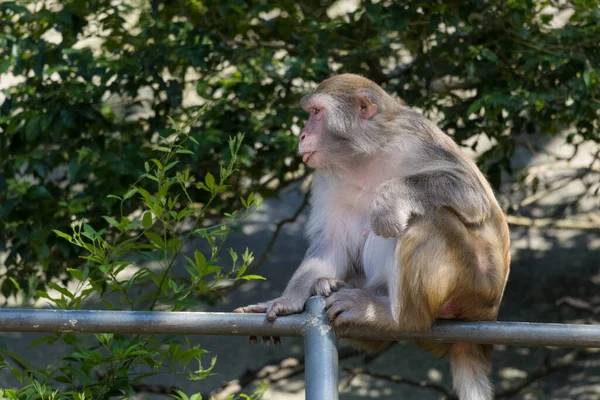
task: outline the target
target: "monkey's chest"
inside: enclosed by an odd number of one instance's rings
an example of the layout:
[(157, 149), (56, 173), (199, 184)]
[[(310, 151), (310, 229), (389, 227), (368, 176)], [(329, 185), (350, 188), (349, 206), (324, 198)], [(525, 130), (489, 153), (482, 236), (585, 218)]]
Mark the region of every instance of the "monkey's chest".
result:
[(349, 255), (351, 264), (355, 266), (354, 274), (359, 276), (367, 289), (387, 287), (391, 274), (396, 274), (396, 261), (395, 252), (397, 243), (397, 239), (387, 239), (377, 236), (371, 231), (370, 220), (370, 205), (375, 192), (370, 190), (363, 190), (356, 192), (345, 190), (340, 192), (336, 191), (330, 198), (336, 198), (335, 202), (327, 204), (327, 211), (321, 215), (325, 216), (326, 237), (336, 238), (332, 241), (345, 250), (344, 253)]
[(379, 237), (370, 232), (366, 238), (361, 251), (361, 264), (367, 288), (387, 287), (387, 283), (390, 281), (390, 277), (396, 274), (397, 267), (396, 248), (398, 244), (398, 240), (394, 238), (385, 238)]
[(386, 288), (391, 276), (396, 273), (396, 260), (395, 253), (398, 239), (388, 239), (377, 236), (371, 231), (369, 216), (367, 212), (359, 212), (355, 209), (351, 211), (347, 210), (345, 216), (337, 230), (340, 240), (344, 242), (347, 252), (351, 257), (356, 268), (354, 273), (361, 277), (364, 284), (365, 289), (378, 291), (382, 288)]

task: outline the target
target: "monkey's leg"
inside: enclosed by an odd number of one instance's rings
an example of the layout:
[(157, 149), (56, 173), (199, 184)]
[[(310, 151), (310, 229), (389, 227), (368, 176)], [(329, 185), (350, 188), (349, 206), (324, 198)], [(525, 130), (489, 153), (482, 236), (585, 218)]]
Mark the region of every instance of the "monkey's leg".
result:
[[(388, 297), (382, 296), (376, 296), (362, 289), (347, 286), (341, 288), (327, 297), (326, 302), (327, 315), (331, 322), (335, 327), (339, 327), (351, 325), (366, 325), (383, 329), (394, 327), (396, 324), (392, 317), (391, 310), (389, 304)], [(390, 345), (390, 342), (378, 340), (347, 340), (356, 349), (369, 353), (373, 353), (381, 351)]]
[[(318, 295), (330, 298), (335, 293), (345, 289), (354, 289), (356, 290), (345, 291), (340, 295), (332, 297), (326, 304), (330, 311), (328, 315), (333, 323), (339, 325), (345, 323), (349, 323), (352, 318), (346, 310), (345, 315), (343, 309), (355, 306), (352, 300), (357, 300), (364, 295), (369, 295), (361, 289), (357, 289), (352, 285), (344, 281), (331, 278), (321, 278), (315, 284), (312, 291), (313, 295)], [(389, 347), (391, 342), (374, 340), (355, 340), (347, 339), (347, 341), (357, 350), (373, 354), (384, 350)], [(351, 322), (356, 323), (364, 320), (360, 313), (367, 310), (353, 310), (355, 320)]]
[[(441, 209), (429, 216), (417, 218), (406, 231), (399, 250), (400, 266), (400, 275), (394, 295), (396, 297), (394, 314), (402, 329), (420, 331), (428, 329), (439, 315), (452, 314), (459, 318), (467, 320), (491, 320), (495, 319), (500, 298), (490, 286), (495, 280), (493, 265), (482, 269), (483, 258), (478, 248), (477, 235), (473, 235), (461, 222), (452, 211)], [(492, 396), (492, 388), (489, 381), (491, 347), (474, 344), (458, 343), (454, 344), (420, 343), (423, 348), (440, 356), (450, 355), (454, 387), (461, 400), (490, 400)]]

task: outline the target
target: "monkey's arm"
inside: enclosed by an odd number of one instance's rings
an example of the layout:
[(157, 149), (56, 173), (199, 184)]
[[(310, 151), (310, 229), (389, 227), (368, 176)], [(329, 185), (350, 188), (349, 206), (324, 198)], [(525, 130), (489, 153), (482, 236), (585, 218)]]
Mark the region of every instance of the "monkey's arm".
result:
[(423, 215), (437, 208), (446, 207), (452, 210), (465, 224), (480, 224), (488, 215), (490, 207), (490, 201), (485, 190), (473, 172), (459, 169), (444, 171), (429, 171), (387, 181), (378, 188), (371, 209), (371, 224), (374, 234), (385, 237), (401, 237), (411, 216), (416, 215)]

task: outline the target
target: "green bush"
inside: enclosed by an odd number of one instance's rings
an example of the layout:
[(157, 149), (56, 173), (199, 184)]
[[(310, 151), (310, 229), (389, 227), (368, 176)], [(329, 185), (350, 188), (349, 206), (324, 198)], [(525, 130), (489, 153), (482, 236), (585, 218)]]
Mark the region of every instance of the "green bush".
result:
[[(253, 194), (241, 199), (244, 209), (228, 213), (220, 223), (210, 226), (203, 223), (212, 202), (227, 189), (225, 183), (236, 171), (243, 134), (229, 139), (230, 162), (220, 168), (217, 177), (207, 172), (202, 182), (182, 166), (181, 160), (194, 155), (187, 145), (198, 143), (194, 136), (181, 133), (190, 126), (190, 121), (169, 138), (162, 141), (152, 149), (160, 155), (144, 163), (145, 172), (123, 196), (110, 195), (121, 204), (134, 197), (142, 204), (136, 215), (103, 216), (105, 228), (97, 230), (83, 220), (75, 221), (70, 232), (54, 231), (62, 240), (81, 249), (85, 263), (81, 268), (66, 270), (76, 285), (69, 288), (52, 281), (47, 284), (57, 295), (41, 290), (34, 291), (37, 286), (36, 278), (32, 277), (23, 291), (26, 303), (29, 298), (44, 299), (55, 309), (80, 309), (91, 301), (101, 301), (107, 309), (179, 311), (201, 304), (201, 300), (210, 297), (221, 281), (263, 279), (259, 276), (245, 274), (254, 256), (247, 248), (241, 256), (233, 249), (227, 250), (233, 267), (225, 269), (219, 257), (223, 255), (222, 247), (231, 226), (246, 218), (262, 201)], [(0, 367), (8, 367), (21, 385), (20, 389), (0, 389), (0, 398), (20, 400), (63, 399), (92, 399), (99, 400), (136, 394), (146, 378), (165, 373), (178, 373), (190, 380), (200, 380), (210, 375), (216, 361), (215, 355), (206, 366), (206, 350), (190, 344), (186, 337), (112, 334), (79, 335), (63, 332), (44, 336), (33, 342), (31, 346), (50, 345), (60, 341), (68, 350), (65, 355), (41, 369), (9, 350), (0, 350)], [(193, 257), (184, 256), (185, 275), (174, 274), (172, 268), (189, 239), (195, 237), (204, 238), (209, 252), (193, 251)], [(208, 203), (199, 209), (188, 192), (194, 186), (208, 194)], [(187, 400), (185, 393), (171, 388), (170, 393), (175, 399)], [(144, 181), (150, 182), (151, 192), (141, 187)], [(154, 261), (152, 269), (142, 261)], [(22, 290), (16, 281), (11, 280), (17, 290)], [(201, 399), (198, 393), (189, 399)], [(188, 229), (182, 230), (182, 222), (186, 223)]]

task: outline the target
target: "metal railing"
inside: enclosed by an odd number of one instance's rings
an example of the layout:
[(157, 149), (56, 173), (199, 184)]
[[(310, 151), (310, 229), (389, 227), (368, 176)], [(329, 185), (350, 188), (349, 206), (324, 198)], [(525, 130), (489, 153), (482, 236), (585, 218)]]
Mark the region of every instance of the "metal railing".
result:
[(409, 340), (425, 339), (429, 341), (541, 346), (576, 347), (600, 347), (600, 325), (558, 324), (514, 322), (439, 322), (429, 332), (409, 333), (394, 331), (378, 331), (369, 327), (351, 328), (333, 331), (326, 317), (323, 297), (312, 297), (307, 303), (305, 313), (280, 317), (274, 323), (267, 322), (263, 314), (212, 313), (196, 312), (145, 312), (76, 310), (0, 309), (0, 332), (69, 332), (126, 333), (206, 335), (249, 336), (271, 336), (304, 337), (306, 400), (338, 400), (337, 386), (338, 364), (336, 337), (360, 339)]

